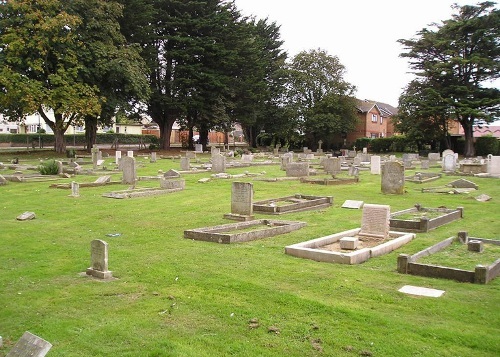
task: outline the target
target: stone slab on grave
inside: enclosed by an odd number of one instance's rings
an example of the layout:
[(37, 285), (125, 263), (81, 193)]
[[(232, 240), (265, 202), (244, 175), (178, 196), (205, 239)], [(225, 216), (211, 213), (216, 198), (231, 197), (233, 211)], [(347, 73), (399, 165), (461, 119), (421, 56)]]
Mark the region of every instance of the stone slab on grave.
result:
[(355, 209), (359, 209), (363, 207), (364, 203), (364, 201), (352, 200), (346, 200), (341, 207), (342, 208)]
[(173, 178), (163, 177), (164, 178), (160, 178), (160, 186), (162, 189), (173, 190), (183, 190), (185, 187), (185, 180), (183, 179), (177, 179)]
[(22, 221), (31, 220), (36, 218), (36, 214), (33, 212), (27, 211), (16, 217), (17, 220)]
[(4, 176), (0, 175), (0, 186), (2, 185), (6, 185), (8, 181), (6, 180)]
[(398, 291), (406, 294), (418, 296), (431, 297), (436, 297), (434, 298), (441, 297), (445, 292), (446, 291), (440, 290), (422, 287), (413, 286), (409, 285), (406, 285), (401, 288)]
[(294, 231), (306, 226), (306, 222), (259, 219), (244, 222), (240, 222), (215, 226), (188, 230), (184, 231), (184, 238), (189, 239), (205, 241), (224, 244), (238, 243), (261, 239), (287, 233)]
[(166, 178), (177, 178), (181, 177), (181, 173), (174, 169), (171, 169), (169, 170), (163, 174), (163, 177)]
[(26, 331), (6, 356), (7, 357), (44, 357), (49, 351), (52, 347), (52, 344), (45, 340), (33, 334), (28, 331)]
[(180, 191), (182, 190), (182, 188), (170, 189), (165, 189), (160, 187), (158, 188), (135, 188), (126, 190), (116, 191), (104, 193), (101, 195), (102, 197), (118, 199), (125, 199), (134, 198), (147, 197), (167, 194)]
[(86, 274), (100, 279), (108, 279), (112, 278), (112, 272), (108, 270), (108, 243), (102, 240), (96, 239), (91, 242), (91, 266), (86, 270)]
[(415, 183), (420, 183), (418, 184), (430, 182), (440, 179), (443, 176), (439, 173), (427, 173), (417, 172), (412, 176), (407, 176), (405, 177), (405, 181)]
[(105, 175), (97, 178), (94, 182), (94, 183), (99, 184), (105, 184), (111, 182), (111, 176), (107, 175)]
[(365, 236), (369, 237), (378, 238), (384, 240), (389, 237), (390, 217), (390, 206), (386, 205), (368, 204), (364, 204), (363, 209), (361, 227), (359, 234), (361, 236)]
[(254, 219), (253, 212), (253, 196), (254, 192), (252, 183), (242, 182), (233, 182), (231, 192), (231, 213), (224, 215), (224, 218), (241, 221), (246, 221)]
[(450, 184), (446, 185), (455, 188), (465, 188), (478, 189), (478, 185), (473, 182), (470, 181), (465, 179), (459, 179), (448, 183)]

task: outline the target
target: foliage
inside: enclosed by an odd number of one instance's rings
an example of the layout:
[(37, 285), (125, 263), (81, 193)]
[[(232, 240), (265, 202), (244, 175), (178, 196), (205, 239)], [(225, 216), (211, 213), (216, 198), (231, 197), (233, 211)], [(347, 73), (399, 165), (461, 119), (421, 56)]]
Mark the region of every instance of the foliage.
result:
[(370, 151), (377, 153), (387, 152), (391, 151), (392, 147), (393, 141), (391, 137), (387, 138), (375, 138), (371, 140), (370, 145)]
[(357, 138), (354, 145), (356, 148), (356, 150), (361, 150), (366, 147), (368, 149), (372, 140), (371, 138), (363, 137), (360, 138)]
[(324, 51), (320, 49), (299, 53), (292, 60), (288, 67), (288, 78), (286, 98), (286, 106), (295, 130), (305, 135), (306, 144), (314, 148), (320, 139), (326, 142), (333, 135), (354, 130), (358, 119), (356, 113), (356, 99), (352, 96), (356, 88), (344, 80), (345, 67), (340, 63), (338, 57), (329, 55)]
[[(207, 175), (206, 171), (185, 175), (186, 190), (166, 195), (119, 200), (102, 198), (104, 192), (128, 189), (125, 185), (80, 188), (80, 198), (68, 198), (69, 190), (49, 188), (48, 182), (11, 183), (0, 187), (1, 227), (0, 322), (3, 340), (0, 355), (6, 355), (26, 330), (54, 344), (48, 355), (71, 357), (112, 356), (264, 356), (268, 357), (343, 356), (494, 356), (498, 354), (498, 322), (500, 318), (500, 276), (486, 285), (400, 274), (395, 270), (398, 254), (414, 254), (466, 228), (470, 236), (497, 239), (499, 230), (500, 186), (497, 179), (469, 177), (481, 188), (473, 196), (485, 193), (495, 198), (487, 202), (478, 202), (469, 195), (421, 193), (421, 188), (442, 185), (436, 182), (417, 184), (407, 182), (405, 195), (381, 195), (380, 176), (360, 170), (360, 181), (356, 184), (332, 186), (302, 184), (298, 181), (254, 182), (254, 201), (304, 193), (319, 196), (335, 196), (335, 205), (321, 210), (289, 213), (282, 219), (307, 222), (307, 226), (295, 232), (255, 241), (228, 245), (182, 239), (184, 230), (228, 223), (221, 216), (230, 209), (232, 180), (212, 180), (204, 185), (196, 182)], [(360, 226), (362, 211), (340, 209), (341, 202), (354, 198), (365, 202), (389, 205), (393, 212), (409, 208), (415, 203), (424, 201), (427, 207), (464, 207), (465, 217), (427, 233), (418, 233), (417, 238), (395, 251), (358, 265), (329, 264), (293, 257), (284, 253), (285, 246), (355, 228)], [(90, 241), (104, 239), (109, 245), (109, 268), (117, 279), (103, 283), (84, 276), (90, 260)], [(159, 170), (179, 169), (179, 160), (159, 160), (156, 164), (138, 157), (137, 176), (156, 176)], [(403, 285), (424, 286), (447, 291), (441, 298), (418, 298), (397, 292)], [(252, 172), (266, 171), (266, 177), (284, 177), (279, 165), (253, 166)], [(17, 222), (14, 217), (27, 210), (35, 212), (38, 218), (28, 222)], [(57, 183), (94, 182), (95, 176), (79, 175)], [(37, 164), (38, 154), (19, 157), (22, 164)], [(142, 188), (158, 188), (156, 181), (139, 181)], [(481, 303), (481, 309), (464, 308), (464, 301)], [(249, 167), (227, 169), (231, 175), (243, 174)], [(116, 170), (111, 180), (120, 182), (121, 173)], [(198, 155), (203, 162), (208, 161), (211, 154)], [(271, 325), (279, 329), (279, 334), (268, 332)], [(92, 163), (83, 163), (83, 169), (92, 168)], [(453, 179), (443, 177), (441, 183), (445, 184)], [(111, 233), (122, 233), (119, 237), (106, 236)], [(457, 261), (447, 256), (447, 264)], [(1, 153), (0, 162), (8, 162)], [(249, 326), (253, 318), (259, 324)]]
[(420, 94), (416, 100), (424, 102), (423, 111), (407, 106), (405, 116), (420, 120), (421, 115), (426, 122), (432, 117), (432, 103), (438, 103), (437, 110), (439, 114), (447, 114), (449, 119), (457, 120), (465, 131), (465, 156), (474, 156), (473, 135), (473, 126), (476, 121), (490, 123), (500, 115), (500, 90), (487, 85), (491, 81), (500, 77), (500, 9), (495, 8), (495, 3), (486, 1), (475, 6), (467, 5), (462, 6), (454, 5), (454, 9), (458, 11), (451, 19), (443, 21), (441, 25), (435, 24), (436, 30), (422, 29), (418, 34), (418, 39), (398, 40), (408, 51), (400, 55), (410, 59), (410, 66), (420, 78), (413, 84), (408, 87), (402, 101), (404, 103), (412, 93), (412, 87), (416, 86)]
[(38, 169), (41, 175), (57, 175), (59, 171), (57, 162), (54, 160), (50, 160), (42, 163), (38, 166)]
[(75, 158), (76, 156), (76, 150), (72, 148), (73, 149), (67, 149), (66, 152), (66, 157), (69, 158)]
[(498, 155), (500, 146), (499, 139), (491, 135), (487, 135), (480, 137), (476, 138), (475, 144), (476, 154), (480, 156), (485, 156), (490, 154), (493, 155)]

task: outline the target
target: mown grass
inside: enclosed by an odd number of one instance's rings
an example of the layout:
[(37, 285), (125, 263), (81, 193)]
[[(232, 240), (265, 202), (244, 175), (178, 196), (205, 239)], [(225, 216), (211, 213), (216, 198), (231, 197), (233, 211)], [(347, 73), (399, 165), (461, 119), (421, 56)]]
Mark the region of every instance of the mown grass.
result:
[[(208, 173), (184, 175), (187, 187), (184, 191), (161, 196), (119, 200), (100, 197), (102, 193), (127, 188), (121, 185), (80, 189), (80, 198), (68, 197), (70, 190), (49, 188), (50, 182), (9, 184), (0, 188), (0, 334), (5, 342), (0, 355), (5, 355), (26, 329), (54, 344), (48, 356), (360, 356), (497, 356), (500, 351), (500, 279), (481, 285), (398, 274), (395, 261), (400, 253), (413, 254), (464, 229), (473, 237), (499, 239), (500, 180), (468, 177), (480, 187), (472, 194), (457, 195), (421, 193), (421, 188), (443, 185), (456, 178), (448, 177), (426, 184), (407, 183), (404, 196), (384, 195), (380, 193), (380, 177), (363, 171), (358, 184), (327, 186), (300, 183), (296, 181), (264, 182), (250, 178), (237, 180), (254, 182), (254, 201), (300, 194), (334, 196), (334, 206), (323, 210), (298, 212), (280, 216), (279, 219), (305, 221), (308, 226), (291, 233), (246, 243), (226, 245), (183, 239), (183, 230), (229, 223), (221, 217), (230, 211), (231, 180), (214, 180), (204, 184), (196, 183)], [(394, 252), (355, 266), (321, 263), (285, 255), (284, 246), (361, 226), (361, 211), (339, 208), (346, 199), (362, 200), (367, 203), (388, 204), (393, 212), (409, 208), (418, 203), (425, 207), (464, 207), (464, 218), (427, 233), (418, 234), (415, 240)], [(101, 238), (110, 244), (109, 267), (117, 279), (110, 282), (93, 280), (81, 275), (90, 264), (90, 241)], [(178, 160), (163, 159), (153, 164), (139, 157), (138, 174), (146, 176), (181, 167)], [(445, 290), (444, 296), (438, 299), (409, 296), (396, 291), (405, 284)], [(266, 171), (268, 177), (284, 176), (278, 165), (227, 170), (231, 173)], [(14, 218), (24, 211), (35, 211), (37, 219), (20, 223)], [(90, 182), (97, 177), (78, 176), (61, 182)], [(20, 156), (21, 163), (38, 163), (38, 156)], [(478, 202), (473, 198), (483, 192), (493, 198), (487, 202)], [(138, 187), (154, 187), (156, 182), (140, 181)], [(258, 326), (249, 327), (251, 319), (257, 319)], [(453, 263), (453, 257), (445, 257), (447, 265)], [(257, 213), (255, 218), (274, 218)], [(121, 233), (115, 237), (107, 237), (107, 233)]]

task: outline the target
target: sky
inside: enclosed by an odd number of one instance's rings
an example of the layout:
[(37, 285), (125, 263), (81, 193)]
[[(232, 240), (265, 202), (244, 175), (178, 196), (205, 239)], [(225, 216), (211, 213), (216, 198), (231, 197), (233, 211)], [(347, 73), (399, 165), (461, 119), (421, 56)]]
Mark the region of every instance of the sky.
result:
[(283, 47), (291, 57), (302, 51), (307, 51), (320, 48), (332, 56), (337, 56), (346, 69), (345, 80), (357, 87), (356, 98), (361, 99), (369, 99), (397, 106), (399, 97), (405, 86), (415, 77), (410, 72), (406, 59), (398, 57), (405, 49), (396, 40), (415, 38), (418, 31), (434, 23), (449, 19), (456, 13), (451, 7), (454, 2), (460, 5), (475, 5), (481, 1), (441, 0), (421, 0), (417, 1), (401, 0), (309, 0), (305, 1), (293, 0), (235, 0), (236, 7), (245, 15), (268, 20), (280, 26), (281, 39), (285, 42)]

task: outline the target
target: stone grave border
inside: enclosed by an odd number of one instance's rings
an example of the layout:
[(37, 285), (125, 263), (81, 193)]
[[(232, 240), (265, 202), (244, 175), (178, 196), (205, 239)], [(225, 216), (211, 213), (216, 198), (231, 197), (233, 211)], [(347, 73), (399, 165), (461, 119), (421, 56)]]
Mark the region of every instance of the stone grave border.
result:
[[(393, 229), (404, 232), (415, 232), (424, 233), (446, 224), (450, 223), (456, 220), (463, 218), (463, 207), (457, 207), (456, 209), (438, 208), (426, 208), (417, 204), (412, 208), (392, 213), (390, 217), (390, 227)], [(409, 213), (420, 212), (423, 211), (439, 212), (443, 214), (438, 217), (429, 219), (425, 217), (421, 217), (418, 221), (399, 219), (396, 217)]]
[(429, 173), (416, 172), (415, 175), (411, 176), (406, 176), (405, 178), (405, 182), (407, 182), (418, 183), (418, 184), (430, 182), (440, 179), (443, 175), (440, 173), (435, 173), (427, 172)]
[[(245, 242), (274, 236), (291, 232), (306, 226), (306, 222), (260, 219), (250, 221), (233, 223), (188, 230), (184, 231), (184, 238), (189, 239), (212, 242), (225, 244)], [(262, 229), (239, 233), (230, 233), (232, 231), (254, 227), (258, 228), (262, 226), (269, 227)]]
[[(397, 261), (397, 271), (402, 274), (408, 274), (426, 277), (439, 278), (454, 280), (461, 282), (467, 282), (481, 284), (486, 284), (500, 274), (500, 258), (488, 266), (477, 265), (474, 271), (467, 270), (435, 265), (418, 263), (418, 259), (435, 253), (445, 249), (455, 241), (458, 237), (450, 237), (434, 245), (412, 255), (404, 254), (399, 255)], [(500, 245), (500, 240), (496, 240), (472, 237), (467, 237), (467, 239), (479, 241), (488, 244)]]
[(108, 192), (102, 194), (102, 197), (118, 199), (123, 199), (132, 198), (153, 196), (166, 194), (181, 191), (184, 189), (182, 188), (169, 189), (155, 188), (137, 188), (135, 189), (125, 190)]
[(349, 178), (303, 178), (305, 177), (300, 178), (301, 183), (313, 184), (326, 185), (338, 185), (349, 184), (358, 183), (359, 181), (359, 176), (355, 176), (357, 177)]
[(285, 253), (296, 257), (313, 260), (321, 262), (348, 264), (360, 264), (371, 258), (381, 256), (391, 252), (396, 249), (409, 242), (415, 238), (415, 234), (409, 233), (389, 231), (389, 237), (392, 239), (370, 248), (363, 248), (350, 253), (322, 250), (321, 247), (340, 241), (340, 238), (357, 236), (362, 228), (356, 228), (350, 230), (314, 239), (285, 247)]
[[(316, 196), (297, 194), (273, 199), (258, 201), (253, 203), (253, 211), (257, 213), (278, 215), (283, 214), (308, 210), (325, 208), (330, 207), (333, 203), (333, 196)], [(275, 202), (288, 202), (288, 204), (282, 205), (271, 205)], [(294, 202), (294, 199), (308, 200), (304, 202)]]

